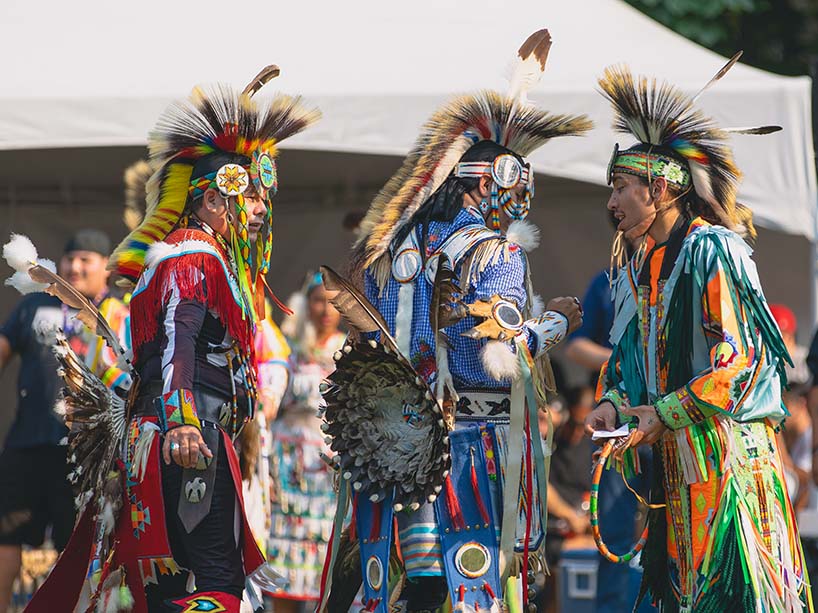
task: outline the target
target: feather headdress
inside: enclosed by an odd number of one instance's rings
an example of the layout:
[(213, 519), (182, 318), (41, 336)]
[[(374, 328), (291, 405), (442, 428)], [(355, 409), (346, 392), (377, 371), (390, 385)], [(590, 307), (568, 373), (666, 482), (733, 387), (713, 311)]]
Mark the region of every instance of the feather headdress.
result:
[[(266, 104), (259, 103), (251, 97), (264, 83), (279, 72), (267, 67), (242, 92), (223, 85), (195, 88), (188, 99), (173, 103), (159, 119), (148, 140), (151, 166), (157, 170), (147, 183), (147, 209), (144, 219), (117, 248), (111, 258), (110, 267), (121, 275), (132, 280), (136, 279), (143, 268), (146, 251), (151, 244), (163, 240), (178, 223), (190, 198), (195, 198), (215, 183), (216, 167), (229, 163), (241, 166), (258, 185), (257, 176), (264, 175), (263, 185), (266, 196), (272, 196), (278, 187), (274, 160), (280, 142), (307, 128), (321, 116), (318, 110), (305, 107), (299, 97), (279, 95)], [(268, 261), (271, 242), (268, 222), (263, 246), (263, 261)], [(242, 246), (247, 256), (250, 244)]]
[(393, 238), (421, 206), (443, 183), (467, 151), (479, 141), (491, 140), (521, 156), (527, 156), (553, 137), (582, 134), (592, 128), (592, 122), (584, 115), (554, 115), (528, 104), (526, 98), (527, 92), (541, 77), (551, 43), (548, 30), (540, 30), (529, 37), (519, 50), (516, 65), (510, 80), (511, 87), (508, 96), (494, 91), (484, 91), (455, 98), (433, 114), (422, 128), (413, 148), (398, 171), (386, 184), (374, 199), (361, 225), (361, 231), (353, 256), (353, 268), (366, 268), (387, 251)]
[(741, 56), (737, 53), (693, 98), (668, 83), (642, 77), (634, 78), (627, 66), (608, 67), (598, 82), (603, 94), (612, 103), (615, 115), (613, 127), (616, 131), (633, 135), (640, 143), (626, 150), (615, 148), (609, 169), (609, 183), (614, 172), (623, 172), (651, 178), (662, 176), (679, 188), (692, 190), (709, 208), (715, 221), (733, 230), (754, 236), (751, 211), (736, 201), (741, 173), (734, 163), (732, 150), (728, 143), (728, 133), (764, 134), (780, 130), (777, 126), (731, 130), (720, 128), (693, 105), (702, 93), (726, 74)]

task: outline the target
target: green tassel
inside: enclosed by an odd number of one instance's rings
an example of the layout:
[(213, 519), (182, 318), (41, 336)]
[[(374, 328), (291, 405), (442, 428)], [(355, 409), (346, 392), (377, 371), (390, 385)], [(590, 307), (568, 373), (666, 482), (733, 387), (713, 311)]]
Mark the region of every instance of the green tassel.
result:
[(135, 603), (131, 591), (127, 585), (121, 585), (119, 589), (119, 601), (120, 611), (128, 611), (132, 610)]
[(737, 531), (736, 519), (732, 517), (722, 540), (715, 553), (720, 561), (717, 572), (708, 586), (704, 589), (694, 608), (697, 613), (721, 613), (725, 611), (755, 611), (755, 594), (746, 575), (748, 570), (742, 555), (742, 550)]

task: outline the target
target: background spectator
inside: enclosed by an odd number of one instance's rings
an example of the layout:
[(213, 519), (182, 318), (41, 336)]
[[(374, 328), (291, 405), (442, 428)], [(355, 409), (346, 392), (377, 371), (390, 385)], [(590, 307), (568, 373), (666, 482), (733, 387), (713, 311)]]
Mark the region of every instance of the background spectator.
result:
[[(52, 352), (56, 329), (63, 329), (73, 350), (93, 368), (101, 379), (111, 386), (129, 387), (129, 379), (115, 364), (113, 352), (102, 341), (75, 318), (75, 313), (56, 298), (43, 293), (34, 293), (23, 297), (0, 330), (0, 368), (4, 368), (15, 354), (21, 358), (17, 387), (18, 392), (15, 418), (0, 456), (0, 613), (4, 613), (10, 600), (13, 582), (20, 570), (22, 544), (37, 547), (43, 544), (48, 528), (55, 547), (62, 551), (73, 529), (74, 515), (73, 493), (67, 479), (68, 471), (64, 441), (68, 431), (54, 409), (61, 383), (57, 374), (57, 363)], [(96, 230), (81, 230), (68, 241), (59, 264), (59, 273), (87, 298), (95, 303), (127, 349), (129, 337), (129, 320), (127, 306), (109, 294), (107, 265), (110, 242), (106, 235)]]
[(290, 386), (272, 430), (271, 462), (274, 491), (269, 556), (273, 568), (289, 581), (289, 585), (275, 596), (276, 613), (313, 609), (319, 594), (321, 572), (331, 532), (335, 506), (335, 492), (333, 488), (333, 472), (320, 457), (328, 451), (320, 427), (322, 419), (315, 414), (323, 402), (319, 388), (323, 379), (335, 369), (333, 354), (342, 347), (346, 335), (339, 329), (340, 315), (330, 302), (320, 274), (310, 274), (302, 292), (289, 301), (294, 314), (283, 323), (282, 328), (292, 350)]

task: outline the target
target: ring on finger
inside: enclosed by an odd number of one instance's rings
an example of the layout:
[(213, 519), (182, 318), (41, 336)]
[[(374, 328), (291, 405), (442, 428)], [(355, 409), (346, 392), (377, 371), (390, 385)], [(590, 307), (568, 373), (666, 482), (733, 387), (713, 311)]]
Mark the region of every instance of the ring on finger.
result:
[(173, 451), (178, 451), (180, 448), (180, 444), (177, 442), (174, 441), (170, 443), (170, 450)]

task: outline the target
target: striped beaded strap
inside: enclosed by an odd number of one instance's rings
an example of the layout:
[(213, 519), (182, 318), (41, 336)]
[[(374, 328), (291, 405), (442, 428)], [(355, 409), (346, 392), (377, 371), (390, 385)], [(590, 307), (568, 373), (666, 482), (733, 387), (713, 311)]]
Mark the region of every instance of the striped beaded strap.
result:
[(597, 547), (601, 555), (609, 561), (616, 564), (622, 564), (627, 563), (643, 549), (648, 535), (648, 529), (646, 525), (637, 543), (625, 554), (620, 556), (610, 552), (602, 539), (599, 527), (598, 506), (599, 485), (605, 464), (612, 451), (622, 439), (609, 439), (603, 446), (593, 472), (590, 499), (591, 529)]

